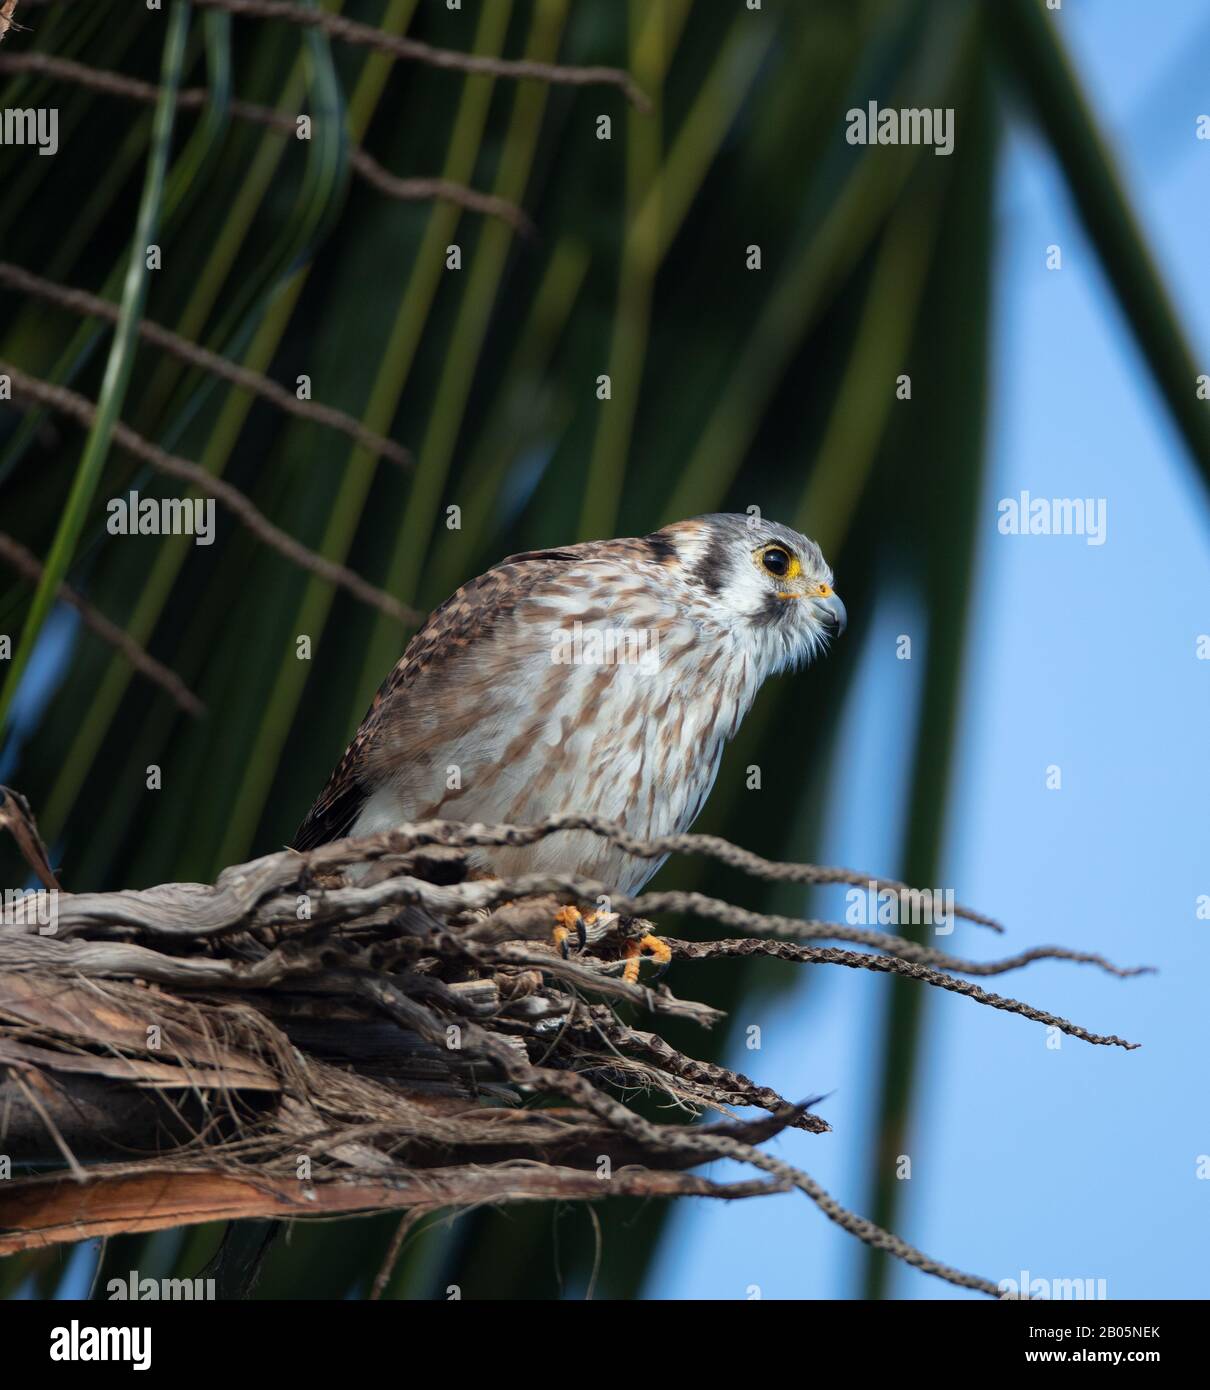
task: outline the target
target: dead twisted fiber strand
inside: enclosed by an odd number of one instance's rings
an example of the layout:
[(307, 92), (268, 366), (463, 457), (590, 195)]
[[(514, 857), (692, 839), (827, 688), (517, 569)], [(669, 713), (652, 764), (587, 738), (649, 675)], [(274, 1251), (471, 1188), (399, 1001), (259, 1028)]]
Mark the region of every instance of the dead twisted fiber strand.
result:
[(694, 892), (669, 892), (645, 893), (634, 900), (613, 898), (614, 905), (634, 903), (636, 909), (646, 913), (686, 913), (728, 925), (780, 935), (799, 935), (824, 939), (845, 940), (886, 950), (904, 959), (927, 962), (966, 974), (979, 975), (1000, 974), (1036, 960), (1057, 959), (1093, 964), (1113, 975), (1127, 977), (1148, 972), (1148, 967), (1119, 967), (1100, 955), (1051, 946), (1032, 948), (1010, 957), (988, 962), (967, 961), (907, 938), (821, 920), (805, 920), (774, 914), (762, 914)]
[(369, 1296), (369, 1301), (377, 1301), (381, 1299), (393, 1273), (406, 1239), (422, 1219), (431, 1214), (432, 1208), (417, 1206), (406, 1212), (399, 1222), (373, 1282)]
[(574, 1069), (592, 1082), (628, 1100), (637, 1095), (658, 1095), (662, 1104), (668, 1104), (695, 1118), (712, 1109), (728, 1115), (731, 1107), (756, 1104), (739, 1093), (700, 1083), (689, 1083), (641, 1058), (627, 1054), (585, 1051), (575, 1056)]
[(838, 965), (900, 975), (971, 998), (980, 1003), (1058, 1028), (1069, 1035), (1096, 1045), (1116, 1045), (1129, 1051), (1141, 1046), (1114, 1035), (1095, 1034), (1062, 1018), (1013, 999), (986, 992), (977, 986), (921, 964), (896, 958), (829, 948), (813, 948), (782, 942), (772, 942), (748, 939), (724, 941), (696, 942), (663, 938), (672, 949), (675, 957), (698, 960), (719, 957), (741, 957), (763, 955), (802, 963)]
[[(124, 450), (159, 471), (182, 480), (219, 501), (241, 521), (256, 537), (298, 566), (351, 593), (361, 601), (405, 625), (415, 625), (422, 616), (347, 568), (318, 554), (274, 525), (239, 489), (192, 462), (166, 452), (119, 421), (113, 427), (113, 438)], [(67, 388), (33, 378), (11, 364), (0, 359), (0, 373), (10, 376), (13, 393), (68, 415), (86, 428), (92, 425), (96, 409), (90, 401)]]
[[(560, 830), (582, 830), (596, 834), (636, 857), (653, 858), (675, 853), (703, 854), (737, 870), (765, 880), (802, 884), (848, 884), (865, 888), (872, 882), (876, 888), (896, 892), (913, 891), (905, 883), (845, 869), (771, 861), (715, 836), (688, 833), (662, 836), (646, 840), (635, 837), (604, 817), (575, 814), (554, 816), (532, 826), (466, 824), (440, 821), (418, 823), (408, 828), (414, 844), (437, 843), (465, 846), (525, 846)], [(969, 907), (955, 905), (955, 915), (1002, 933), (1003, 927), (993, 919)]]
[[(535, 233), (533, 222), (523, 210), (509, 200), (442, 178), (403, 178), (390, 173), (360, 146), (349, 148), (349, 161), (357, 173), (381, 192), (400, 201), (444, 200), (473, 212), (500, 218), (528, 237)], [(158, 100), (159, 88), (153, 83), (44, 53), (0, 54), (0, 72), (30, 71), (77, 84), (97, 92), (152, 104)], [(234, 116), (293, 137), (297, 130), (297, 116), (238, 99), (232, 99), (226, 109)], [(205, 88), (188, 88), (177, 94), (178, 109), (195, 109), (209, 104), (213, 95)]]
[[(803, 1191), (831, 1220), (866, 1243), (948, 1282), (999, 1298), (999, 1289), (990, 1281), (936, 1261), (898, 1237), (844, 1208), (805, 1172), (734, 1138), (685, 1126), (659, 1126), (649, 1122), (596, 1089), (588, 1080), (571, 1072), (534, 1066), (521, 1060), (497, 1038), (473, 1022), (464, 1025), (463, 1041), (489, 1057), (512, 1083), (562, 1094), (598, 1116), (612, 1127), (665, 1154), (679, 1154), (703, 1162), (713, 1158), (729, 1158), (762, 1169), (787, 1186)], [(382, 979), (364, 979), (361, 992), (382, 1010), (434, 1042), (444, 1040), (445, 1030), (442, 1021)]]
[(282, 20), (306, 27), (318, 27), (337, 40), (356, 46), (368, 47), (397, 59), (419, 61), (434, 67), (496, 77), (538, 80), (558, 85), (581, 86), (611, 85), (618, 87), (637, 110), (650, 111), (650, 102), (628, 73), (621, 69), (601, 66), (576, 67), (529, 60), (499, 59), (435, 47), (416, 40), (386, 33), (374, 27), (342, 16), (309, 9), (286, 0), (195, 0), (199, 7), (215, 8), (250, 17)]
[[(131, 666), (166, 691), (183, 711), (195, 717), (202, 717), (206, 712), (205, 706), (175, 673), (147, 653), (134, 638), (90, 604), (70, 586), (64, 583), (59, 586), (57, 597), (78, 612), (84, 625), (118, 651)], [(44, 568), (35, 555), (8, 534), (0, 532), (0, 557), (26, 579), (35, 584), (39, 581)]]
[[(791, 1103), (770, 1088), (759, 1085), (743, 1074), (680, 1052), (656, 1034), (630, 1028), (605, 1010), (593, 1008), (590, 1023), (574, 1023), (577, 1033), (587, 1036), (593, 1032), (600, 1034), (609, 1043), (625, 1050), (627, 1058), (647, 1058), (669, 1075), (702, 1087), (713, 1088), (714, 1098), (730, 1104), (754, 1105), (772, 1112), (782, 1109)], [(801, 1111), (791, 1122), (793, 1126), (817, 1133), (831, 1132), (831, 1125), (808, 1111)]]
[[(141, 337), (171, 354), (265, 399), (288, 413), (337, 430), (355, 440), (371, 453), (380, 454), (403, 467), (410, 467), (413, 461), (409, 452), (401, 446), (369, 429), (345, 412), (318, 402), (299, 400), (294, 394), (262, 374), (234, 363), (214, 352), (190, 341), (154, 322), (145, 319), (137, 326)], [(118, 322), (120, 311), (117, 304), (85, 291), (59, 285), (12, 264), (0, 261), (0, 283), (83, 316), (97, 317), (111, 323)]]
[[(689, 942), (663, 937), (678, 956), (688, 959), (703, 959), (720, 956), (737, 957), (763, 955), (808, 963), (835, 964), (901, 975), (969, 997), (975, 1001), (1049, 1025), (1095, 1045), (1118, 1045), (1130, 1051), (1140, 1046), (1113, 1035), (1100, 1035), (1012, 998), (989, 993), (975, 985), (923, 963), (892, 955), (879, 955), (747, 938), (718, 942)], [(506, 963), (527, 965), (577, 979), (587, 987), (618, 994), (621, 982), (583, 965), (577, 969), (597, 976), (599, 984), (581, 974), (572, 974), (576, 964), (507, 947), (487, 957)]]
[(434, 200), (450, 202), (470, 211), (499, 218), (527, 237), (534, 238), (537, 230), (531, 218), (517, 205), (497, 195), (483, 192), (441, 177), (403, 177), (392, 174), (362, 148), (350, 150), (350, 162), (363, 179), (387, 196), (408, 202)]

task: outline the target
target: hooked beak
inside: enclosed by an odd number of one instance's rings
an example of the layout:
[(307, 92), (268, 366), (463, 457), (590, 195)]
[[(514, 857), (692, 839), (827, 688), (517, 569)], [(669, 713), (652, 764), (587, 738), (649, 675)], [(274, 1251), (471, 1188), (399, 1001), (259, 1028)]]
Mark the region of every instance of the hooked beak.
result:
[(847, 625), (847, 613), (844, 605), (838, 594), (829, 588), (811, 599), (817, 614), (828, 630), (829, 636), (838, 637), (843, 633)]

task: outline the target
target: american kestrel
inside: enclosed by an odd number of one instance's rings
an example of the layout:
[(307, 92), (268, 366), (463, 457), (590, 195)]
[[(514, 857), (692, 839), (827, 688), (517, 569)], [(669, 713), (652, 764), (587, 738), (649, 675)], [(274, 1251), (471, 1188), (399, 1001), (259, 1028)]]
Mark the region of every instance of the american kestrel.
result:
[[(294, 847), (303, 851), (335, 839), (436, 818), (490, 824), (530, 824), (560, 813), (599, 814), (643, 839), (686, 831), (700, 812), (715, 780), (723, 751), (768, 675), (806, 663), (845, 628), (846, 614), (819, 546), (788, 527), (750, 516), (716, 513), (674, 524), (643, 537), (595, 541), (514, 555), (464, 585), (429, 616), (383, 683), (342, 759), (295, 836)], [(589, 832), (566, 830), (523, 847), (475, 849), (472, 866), (492, 874), (553, 873), (593, 878), (629, 895), (638, 892), (664, 861), (631, 856)], [(666, 961), (668, 948), (651, 935), (627, 946), (626, 977), (637, 977), (639, 946)], [(564, 945), (569, 923), (581, 927), (576, 909), (564, 910), (555, 938)]]

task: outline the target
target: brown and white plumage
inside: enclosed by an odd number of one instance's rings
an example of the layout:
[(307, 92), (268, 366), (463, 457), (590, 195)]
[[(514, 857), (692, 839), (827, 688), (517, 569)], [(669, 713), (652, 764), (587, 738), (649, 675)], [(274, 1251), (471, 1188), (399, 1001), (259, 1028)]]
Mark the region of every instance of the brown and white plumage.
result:
[[(525, 825), (565, 811), (602, 815), (644, 838), (688, 829), (713, 786), (722, 753), (768, 674), (808, 661), (844, 623), (844, 609), (831, 587), (832, 575), (817, 546), (789, 528), (739, 515), (711, 515), (673, 525), (645, 537), (599, 541), (512, 556), (461, 588), (428, 618), (380, 689), (352, 742), (294, 839), (296, 849), (428, 818)], [(587, 832), (563, 832), (526, 847), (477, 851), (479, 867), (504, 874), (550, 871), (596, 878), (624, 893), (636, 892), (661, 862), (629, 856)], [(567, 661), (571, 633), (613, 635), (613, 662)], [(582, 639), (579, 654), (601, 654)]]

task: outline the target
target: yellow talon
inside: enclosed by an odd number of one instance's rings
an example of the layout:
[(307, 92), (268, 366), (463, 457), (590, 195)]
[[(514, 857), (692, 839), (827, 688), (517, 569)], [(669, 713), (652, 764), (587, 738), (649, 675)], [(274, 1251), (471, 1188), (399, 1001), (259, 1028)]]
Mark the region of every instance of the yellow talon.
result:
[(566, 959), (569, 953), (568, 941), (573, 929), (578, 937), (578, 948), (583, 951), (589, 943), (589, 927), (597, 928), (594, 939), (599, 939), (620, 914), (598, 910), (581, 912), (575, 905), (562, 907), (555, 915), (556, 924), (552, 933), (554, 943)]
[[(577, 936), (579, 949), (583, 950), (589, 942), (589, 926), (600, 929), (594, 933), (594, 940), (618, 918), (619, 914), (596, 911), (582, 912), (574, 904), (560, 907), (556, 913), (552, 936), (553, 944), (565, 959), (569, 957), (572, 933)], [(646, 933), (640, 937), (628, 939), (622, 943), (623, 979), (629, 983), (636, 983), (639, 977), (641, 959), (646, 952), (657, 964), (656, 977), (663, 973), (673, 959), (671, 949), (663, 939), (652, 933)]]
[(568, 940), (574, 930), (577, 934), (581, 949), (586, 943), (586, 931), (584, 919), (577, 908), (573, 906), (563, 906), (555, 915), (555, 925), (552, 932), (553, 944), (565, 959), (569, 956)]
[(637, 983), (642, 955), (644, 951), (649, 952), (652, 959), (657, 962), (657, 976), (667, 968), (672, 958), (671, 948), (658, 936), (649, 933), (639, 938), (626, 941), (623, 947), (623, 958), (625, 962), (622, 979), (629, 983)]

